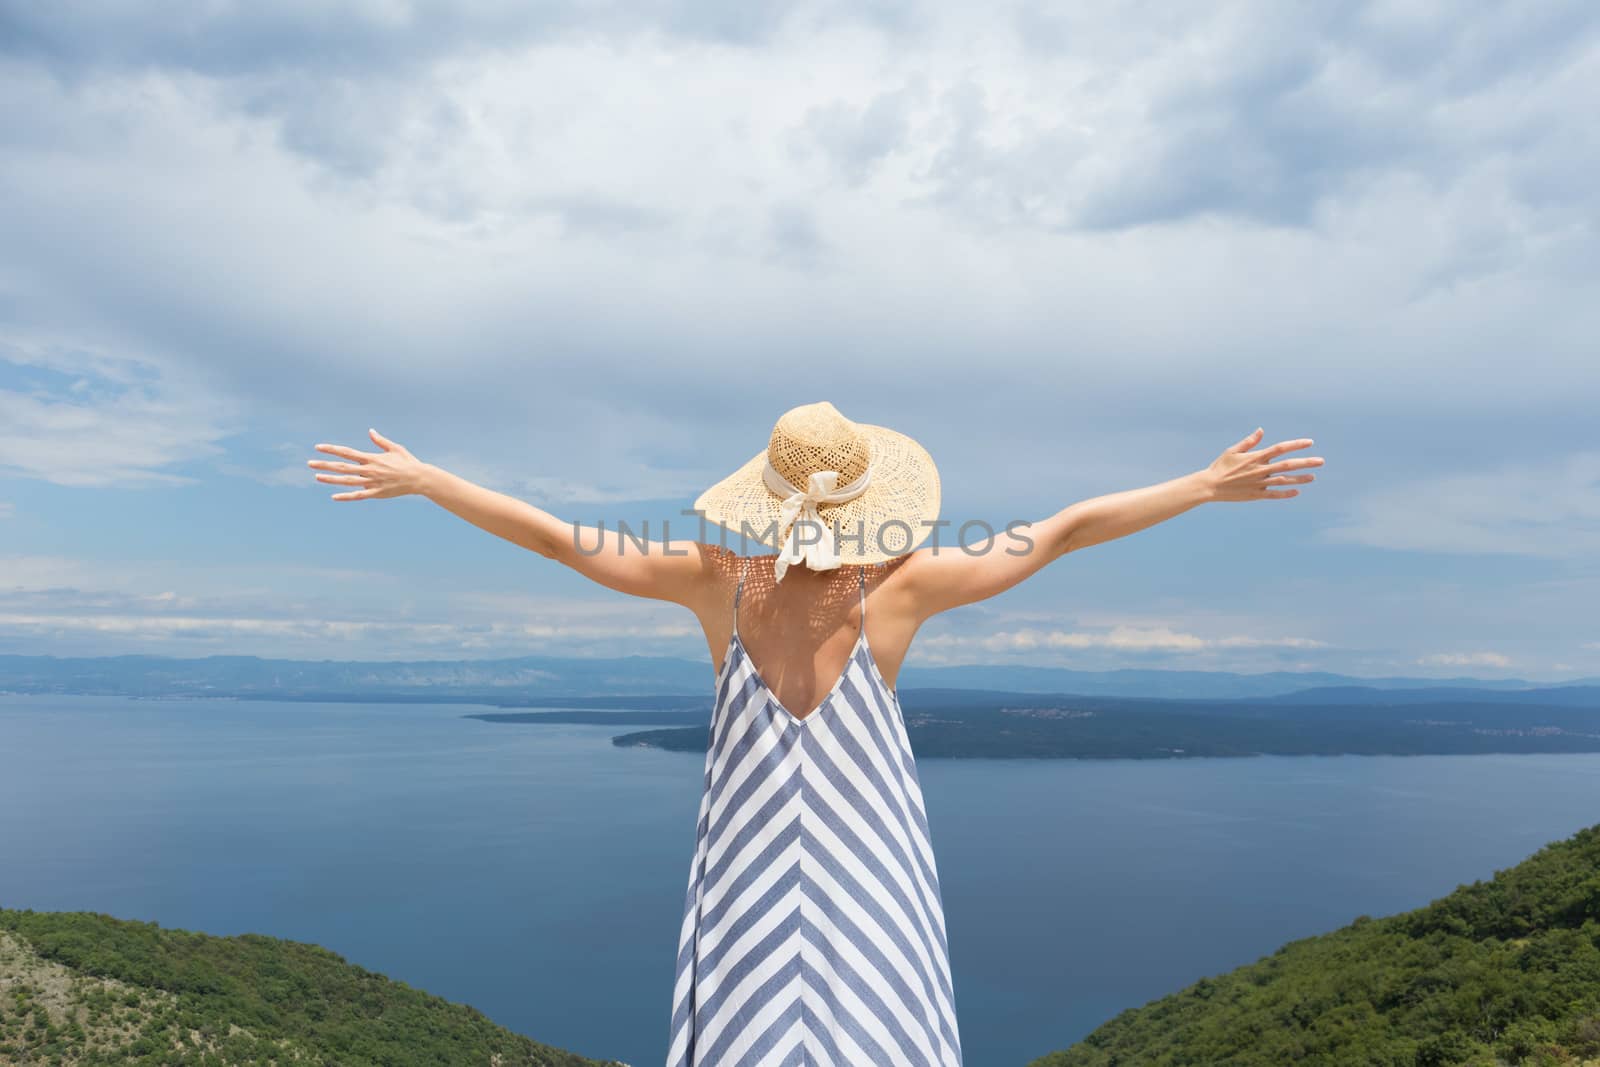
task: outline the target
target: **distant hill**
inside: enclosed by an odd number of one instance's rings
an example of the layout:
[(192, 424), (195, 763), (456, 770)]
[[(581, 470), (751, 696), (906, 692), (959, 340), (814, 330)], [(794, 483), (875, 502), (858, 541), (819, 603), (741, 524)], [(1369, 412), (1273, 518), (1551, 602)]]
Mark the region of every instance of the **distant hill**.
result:
[(1376, 919), (1362, 915), (1341, 930), (1288, 943), (1273, 954), (1116, 1016), (1075, 1045), (1034, 1060), (1028, 1067), (1159, 1067), (1332, 1065), (1578, 1067), (1600, 1063), (1600, 829), (1599, 824), (1543, 848), (1522, 862), (1413, 911)]
[(339, 1064), (347, 1067), (462, 1064), (502, 1067), (627, 1067), (616, 1062), (589, 1059), (506, 1030), (469, 1006), (453, 1003), (362, 968), (317, 945), (251, 934), (221, 937), (91, 913), (0, 909), (0, 1064), (123, 1064), (156, 1067), (209, 1067), (226, 1064)]
[[(1087, 695), (1195, 699), (1227, 699), (1277, 696), (1299, 691), (1331, 687), (1369, 688), (1386, 691), (1455, 686), (1504, 694), (1549, 685), (1520, 679), (1424, 678), (1397, 676), (1366, 678), (1319, 671), (1279, 671), (1245, 674), (1224, 671), (1129, 669), (1095, 671), (1014, 665), (972, 665), (929, 667), (907, 663), (896, 682), (907, 688), (956, 688)], [(1582, 679), (1563, 684), (1598, 684), (1600, 679)]]
[(713, 685), (714, 673), (708, 662), (677, 658), (636, 656), (601, 659), (532, 656), (490, 660), (385, 661), (288, 660), (239, 655), (186, 658), (143, 655), (76, 657), (0, 655), (0, 692), (92, 694), (157, 697), (230, 697), (239, 699), (470, 702), (494, 703), (534, 695), (706, 694)]
[(1464, 702), (1484, 702), (1573, 707), (1600, 707), (1600, 685), (1569, 684), (1560, 686), (1534, 687), (1516, 689), (1429, 685), (1412, 688), (1380, 688), (1369, 685), (1355, 686), (1319, 686), (1274, 696), (1239, 698), (1238, 703), (1267, 702), (1275, 704), (1374, 704), (1391, 706), (1409, 704)]
[[(714, 670), (708, 659), (636, 656), (605, 658), (530, 656), (482, 660), (362, 661), (268, 659), (246, 655), (187, 658), (143, 655), (80, 657), (0, 655), (0, 693), (96, 694), (153, 697), (228, 697), (242, 699), (467, 702), (520, 706), (533, 699), (675, 695), (706, 696), (714, 683)], [(1013, 665), (920, 666), (916, 664), (904, 666), (896, 683), (905, 688), (978, 690), (1106, 696), (1211, 699), (1270, 697), (1316, 688), (1345, 687), (1390, 691), (1447, 686), (1504, 693), (1552, 687), (1519, 679), (1361, 678), (1326, 672), (1270, 672), (1255, 674), (1205, 671), (1128, 669), (1095, 671)], [(1579, 679), (1565, 685), (1600, 685), (1600, 679)]]
[[(1173, 700), (947, 690), (902, 689), (899, 694), (908, 736), (916, 758), (1183, 758), (1270, 755), (1457, 755), (1503, 753), (1600, 753), (1600, 689), (1589, 688), (1595, 703), (1583, 707), (1564, 700), (1520, 703), (1523, 693), (1499, 695), (1499, 699), (1329, 703), (1301, 703), (1294, 694), (1275, 700)], [(497, 723), (532, 725), (572, 722), (654, 727), (613, 735), (613, 745), (703, 753), (709, 741), (708, 706), (691, 710), (625, 711), (562, 711), (470, 713), (466, 717)]]

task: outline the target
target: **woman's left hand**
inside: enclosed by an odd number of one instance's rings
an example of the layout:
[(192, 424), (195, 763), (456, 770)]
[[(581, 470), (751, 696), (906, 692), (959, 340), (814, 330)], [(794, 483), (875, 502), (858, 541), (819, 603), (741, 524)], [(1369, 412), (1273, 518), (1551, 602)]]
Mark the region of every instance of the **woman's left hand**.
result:
[(377, 453), (362, 452), (350, 447), (320, 443), (314, 446), (317, 451), (344, 457), (355, 462), (337, 462), (326, 460), (308, 460), (309, 467), (337, 473), (316, 475), (317, 481), (362, 487), (355, 490), (332, 494), (332, 500), (355, 500), (371, 498), (389, 498), (418, 493), (427, 464), (420, 461), (403, 446), (384, 437), (374, 429), (369, 429), (370, 438), (384, 451)]

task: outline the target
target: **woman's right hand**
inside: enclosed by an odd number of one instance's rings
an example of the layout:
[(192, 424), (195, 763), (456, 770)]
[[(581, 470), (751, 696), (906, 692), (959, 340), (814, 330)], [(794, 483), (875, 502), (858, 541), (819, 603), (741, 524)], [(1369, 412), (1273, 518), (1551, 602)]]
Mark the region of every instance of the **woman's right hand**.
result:
[(361, 487), (354, 490), (332, 494), (332, 500), (357, 500), (371, 498), (389, 498), (420, 493), (423, 477), (428, 465), (419, 460), (403, 446), (382, 436), (374, 429), (369, 429), (370, 438), (384, 451), (377, 453), (362, 452), (350, 447), (318, 443), (315, 450), (346, 458), (355, 462), (337, 462), (326, 460), (308, 460), (309, 467), (336, 473), (315, 475), (318, 481)]
[(1298, 495), (1298, 489), (1272, 490), (1272, 486), (1310, 482), (1315, 478), (1313, 474), (1289, 475), (1283, 472), (1324, 465), (1322, 457), (1303, 457), (1277, 462), (1270, 462), (1285, 453), (1310, 446), (1314, 442), (1308, 438), (1285, 441), (1253, 453), (1247, 450), (1260, 441), (1263, 431), (1259, 428), (1222, 453), (1202, 474), (1211, 492), (1210, 500), (1219, 501), (1236, 501), (1292, 498)]

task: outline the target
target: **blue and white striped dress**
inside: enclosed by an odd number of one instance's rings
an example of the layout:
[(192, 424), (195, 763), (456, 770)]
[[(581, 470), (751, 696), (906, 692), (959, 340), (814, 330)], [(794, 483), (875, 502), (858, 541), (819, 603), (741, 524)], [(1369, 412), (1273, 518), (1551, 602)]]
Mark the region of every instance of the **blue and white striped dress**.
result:
[(865, 572), (862, 567), (859, 636), (842, 675), (819, 707), (801, 719), (783, 707), (763, 681), (738, 635), (737, 612), (743, 577), (734, 596), (733, 633), (717, 682), (696, 838), (680, 934), (667, 1067), (960, 1067), (961, 1057), (939, 881), (916, 767), (899, 704), (872, 656), (865, 632)]

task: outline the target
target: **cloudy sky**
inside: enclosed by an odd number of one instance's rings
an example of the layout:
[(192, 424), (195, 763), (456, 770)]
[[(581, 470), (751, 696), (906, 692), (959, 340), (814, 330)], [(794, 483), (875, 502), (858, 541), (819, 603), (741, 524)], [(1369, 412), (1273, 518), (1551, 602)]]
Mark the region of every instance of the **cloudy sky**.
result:
[(234, 2), (130, 2), (0, 3), (0, 652), (395, 658), (644, 653), (708, 657), (697, 623), (683, 608), (620, 597), (416, 498), (337, 504), (304, 464), (319, 440), (365, 447), (369, 425), (455, 472), (584, 523), (669, 519), (764, 444), (779, 412), (825, 398), (851, 417), (912, 433), (940, 463), (946, 518), (1002, 523), (1196, 470), (1259, 424), (1268, 442), (1310, 436), (1327, 465), (1296, 500), (1206, 506), (1123, 540), (1067, 556), (1015, 590), (925, 624), (908, 660), (1563, 679), (1600, 674), (1600, 365), (1599, 11), (1586, 0), (1467, 6), (1440, 2), (772, 3), (765, 0)]

